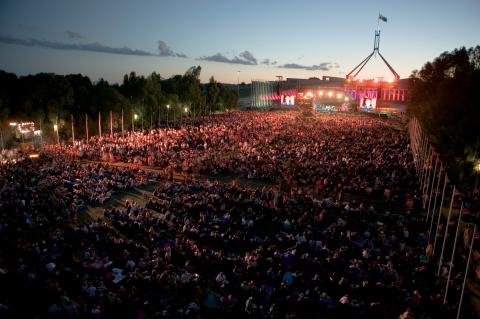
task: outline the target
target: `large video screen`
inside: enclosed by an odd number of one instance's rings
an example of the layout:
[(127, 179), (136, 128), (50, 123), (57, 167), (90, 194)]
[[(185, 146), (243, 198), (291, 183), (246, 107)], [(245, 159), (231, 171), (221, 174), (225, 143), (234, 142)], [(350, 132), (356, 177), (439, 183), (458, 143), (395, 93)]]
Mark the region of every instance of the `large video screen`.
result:
[(293, 95), (281, 95), (281, 105), (286, 106), (291, 106), (295, 105), (295, 96)]
[(371, 110), (376, 109), (377, 99), (375, 98), (362, 98), (360, 101), (360, 108), (364, 110)]

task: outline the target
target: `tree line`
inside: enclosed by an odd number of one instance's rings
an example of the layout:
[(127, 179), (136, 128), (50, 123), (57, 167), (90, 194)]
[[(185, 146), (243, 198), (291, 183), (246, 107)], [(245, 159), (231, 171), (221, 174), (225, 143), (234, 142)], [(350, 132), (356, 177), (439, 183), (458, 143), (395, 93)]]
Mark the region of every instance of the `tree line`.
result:
[(445, 162), (449, 163), (453, 178), (458, 179), (457, 183), (467, 183), (475, 173), (475, 168), (479, 163), (480, 131), (480, 45), (468, 49), (464, 47), (443, 53), (432, 61), (424, 64), (421, 70), (414, 70), (411, 75), (410, 99), (406, 111), (416, 116), (422, 125), (432, 143), (439, 151)]
[(238, 92), (215, 80), (213, 75), (205, 85), (200, 82), (201, 66), (193, 66), (182, 75), (176, 75), (164, 80), (156, 71), (146, 77), (138, 75), (134, 72), (124, 75), (122, 84), (111, 84), (102, 79), (94, 83), (89, 77), (79, 74), (59, 75), (51, 73), (41, 73), (19, 77), (14, 74), (0, 71), (0, 123), (5, 128), (8, 120), (21, 121), (32, 121), (47, 134), (53, 134), (53, 124), (58, 123), (60, 133), (66, 138), (70, 137), (70, 128), (72, 116), (79, 136), (85, 136), (85, 116), (92, 120), (89, 123), (90, 134), (97, 134), (99, 113), (106, 129), (111, 111), (113, 115), (113, 125), (115, 130), (121, 130), (121, 115), (123, 111), (125, 130), (136, 117), (139, 126), (142, 122), (145, 127), (158, 126), (183, 116), (195, 117), (236, 107), (238, 100)]

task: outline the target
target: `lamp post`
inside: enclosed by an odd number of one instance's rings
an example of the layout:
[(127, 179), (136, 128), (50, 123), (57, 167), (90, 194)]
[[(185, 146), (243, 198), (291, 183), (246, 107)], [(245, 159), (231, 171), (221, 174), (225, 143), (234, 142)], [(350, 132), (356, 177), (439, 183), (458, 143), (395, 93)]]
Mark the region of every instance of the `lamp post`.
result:
[(169, 119), (168, 118), (170, 106), (169, 104), (166, 105), (167, 111), (167, 126), (169, 126)]
[(54, 130), (56, 133), (57, 140), (57, 144), (59, 144), (59, 138), (58, 125), (58, 121), (55, 125), (54, 123)]
[(135, 129), (135, 122), (138, 118), (138, 114), (134, 113), (136, 114), (133, 114), (132, 125), (132, 130), (134, 133)]

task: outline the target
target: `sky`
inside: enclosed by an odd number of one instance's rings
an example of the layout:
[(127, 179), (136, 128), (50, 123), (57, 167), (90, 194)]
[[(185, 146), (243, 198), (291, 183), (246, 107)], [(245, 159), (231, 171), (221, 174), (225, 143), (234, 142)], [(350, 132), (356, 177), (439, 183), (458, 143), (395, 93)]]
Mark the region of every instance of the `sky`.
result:
[[(387, 18), (387, 22), (380, 21), (381, 38), (380, 51), (401, 77), (408, 77), (413, 69), (420, 69), (425, 62), (430, 61), (442, 53), (463, 46), (468, 47), (480, 45), (480, 0), (394, 0), (293, 1), (273, 0), (166, 0), (162, 1), (92, 0), (0, 0), (0, 69), (20, 75), (48, 72), (60, 74), (79, 73), (89, 76), (93, 81), (103, 78), (112, 83), (121, 83), (124, 74), (134, 71), (138, 74), (148, 75), (155, 71), (165, 78), (183, 73), (191, 66), (198, 65), (202, 66), (201, 79), (205, 83), (212, 75), (219, 81), (228, 83), (249, 82), (253, 80), (275, 80), (277, 76), (300, 78), (331, 76), (344, 77), (373, 50), (374, 31), (377, 27), (379, 12)], [(357, 78), (393, 77), (378, 56), (365, 66)]]

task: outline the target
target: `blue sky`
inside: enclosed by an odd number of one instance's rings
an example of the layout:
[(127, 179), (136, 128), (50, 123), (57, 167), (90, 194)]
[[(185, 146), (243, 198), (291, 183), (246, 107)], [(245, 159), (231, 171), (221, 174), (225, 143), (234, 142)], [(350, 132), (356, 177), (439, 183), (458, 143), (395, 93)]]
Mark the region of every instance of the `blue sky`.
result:
[[(0, 0), (0, 69), (22, 75), (40, 72), (71, 73), (82, 73), (97, 81), (101, 77), (111, 82), (120, 82), (124, 74), (132, 71), (146, 75), (154, 71), (165, 77), (183, 73), (192, 65), (202, 65), (202, 82), (213, 76), (223, 82), (237, 83), (237, 75), (240, 81), (249, 82), (253, 79), (272, 80), (278, 75), (303, 78), (326, 75), (343, 77), (372, 51), (374, 32), (379, 11), (388, 18), (388, 22), (380, 24), (382, 35), (379, 50), (402, 77), (408, 77), (413, 69), (417, 69), (443, 52), (462, 46), (468, 47), (480, 44), (480, 0), (372, 1), (281, 1), (253, 0), (235, 1), (225, 0), (129, 1), (119, 0), (45, 1)], [(359, 77), (368, 78), (380, 76), (392, 77), (378, 57), (360, 73)]]

